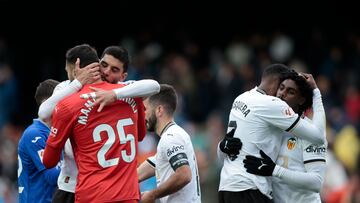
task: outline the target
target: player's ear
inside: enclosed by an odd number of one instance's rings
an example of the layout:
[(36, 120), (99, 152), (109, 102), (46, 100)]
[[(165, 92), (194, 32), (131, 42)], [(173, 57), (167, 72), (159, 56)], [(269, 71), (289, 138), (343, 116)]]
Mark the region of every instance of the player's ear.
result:
[(120, 81), (125, 81), (128, 75), (127, 71), (126, 73), (125, 71), (122, 75), (122, 80)]

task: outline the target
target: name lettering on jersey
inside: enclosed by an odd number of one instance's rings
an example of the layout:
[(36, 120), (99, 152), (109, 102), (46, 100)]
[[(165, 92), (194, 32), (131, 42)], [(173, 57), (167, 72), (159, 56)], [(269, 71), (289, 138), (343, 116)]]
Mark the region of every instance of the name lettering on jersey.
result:
[(236, 110), (241, 112), (244, 116), (245, 117), (250, 113), (250, 109), (248, 109), (248, 107), (245, 103), (240, 101), (237, 101), (233, 103), (232, 109)]
[(93, 102), (89, 100), (87, 100), (84, 104), (85, 108), (82, 108), (80, 111), (81, 114), (78, 119), (78, 123), (83, 124), (81, 125), (86, 125), (86, 122), (87, 124), (89, 114), (93, 108)]
[(134, 99), (132, 98), (123, 98), (118, 100), (123, 101), (129, 104), (133, 111), (133, 113), (136, 113), (137, 112), (136, 103)]
[(181, 150), (184, 150), (184, 146), (183, 145), (180, 145), (176, 146), (172, 146), (172, 147), (167, 149), (167, 155), (168, 157), (172, 155), (172, 154)]
[(311, 145), (304, 150), (308, 153), (317, 153), (315, 154), (325, 153), (326, 151), (326, 147), (323, 146)]

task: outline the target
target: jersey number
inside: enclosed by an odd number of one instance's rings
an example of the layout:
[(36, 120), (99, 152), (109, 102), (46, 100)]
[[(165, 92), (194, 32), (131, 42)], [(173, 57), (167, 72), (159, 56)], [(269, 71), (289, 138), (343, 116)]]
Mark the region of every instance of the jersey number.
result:
[[(119, 158), (114, 158), (106, 160), (105, 155), (115, 142), (116, 135), (114, 130), (110, 125), (106, 124), (101, 124), (96, 127), (93, 132), (93, 138), (94, 142), (98, 142), (102, 140), (101, 139), (100, 133), (102, 132), (106, 132), (108, 136), (108, 139), (102, 147), (98, 152), (97, 154), (98, 162), (103, 168), (110, 167), (118, 164), (119, 162)], [(121, 157), (125, 162), (129, 163), (133, 161), (135, 157), (136, 150), (135, 145), (135, 140), (134, 135), (130, 134), (125, 134), (124, 127), (126, 126), (133, 125), (133, 123), (132, 119), (128, 118), (126, 119), (122, 119), (117, 122), (116, 128), (118, 136), (119, 136), (120, 144), (126, 144), (129, 140), (130, 144), (130, 155), (127, 154), (126, 150), (121, 150)]]

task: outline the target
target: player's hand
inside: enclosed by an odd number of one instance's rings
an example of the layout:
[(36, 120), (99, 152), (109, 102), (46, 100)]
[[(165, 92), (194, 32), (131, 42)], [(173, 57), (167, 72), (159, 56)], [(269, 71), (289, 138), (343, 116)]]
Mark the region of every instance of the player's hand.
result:
[(78, 57), (75, 63), (74, 76), (82, 85), (89, 84), (90, 84), (100, 79), (100, 74), (99, 63), (95, 62), (88, 65), (82, 68), (80, 68), (80, 60)]
[(305, 73), (301, 73), (299, 74), (305, 78), (307, 82), (310, 86), (312, 89), (316, 89), (317, 87), (317, 85), (312, 75), (312, 74)]
[(248, 173), (251, 173), (256, 175), (267, 176), (272, 176), (275, 166), (275, 164), (270, 157), (265, 154), (262, 150), (260, 150), (260, 154), (262, 158), (255, 157), (255, 156), (248, 155), (247, 154), (246, 159), (243, 160), (244, 166), (247, 170)]
[(239, 154), (242, 147), (242, 143), (240, 139), (239, 138), (235, 138), (233, 137), (234, 135), (235, 129), (233, 129), (228, 133), (227, 133), (222, 141), (221, 141), (219, 146), (221, 151), (228, 155), (232, 161), (236, 159), (238, 154)]
[(95, 103), (92, 105), (95, 106), (99, 105), (98, 112), (101, 112), (104, 107), (109, 104), (114, 102), (117, 98), (115, 92), (111, 90), (104, 90), (99, 88), (91, 87), (89, 88), (94, 91), (89, 93), (80, 95), (81, 98), (83, 99), (87, 99), (91, 98), (95, 100)]
[(151, 191), (147, 191), (147, 192), (142, 193), (141, 198), (141, 203), (155, 203), (156, 198), (152, 193)]

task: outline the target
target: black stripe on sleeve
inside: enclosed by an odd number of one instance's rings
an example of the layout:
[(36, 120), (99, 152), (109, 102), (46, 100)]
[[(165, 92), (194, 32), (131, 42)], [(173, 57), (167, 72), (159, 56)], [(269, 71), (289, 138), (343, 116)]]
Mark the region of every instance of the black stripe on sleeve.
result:
[(169, 161), (171, 166), (172, 167), (174, 171), (181, 166), (185, 165), (189, 165), (188, 159), (186, 154), (184, 153), (181, 153), (177, 154), (175, 156), (171, 157)]
[(145, 160), (153, 167), (155, 168), (156, 166), (154, 162), (153, 162), (149, 159)]
[(295, 128), (293, 127), (298, 123), (300, 119), (300, 115), (298, 115), (298, 117), (291, 126), (287, 129), (284, 131), (288, 132), (293, 129), (291, 128)]
[(326, 162), (326, 160), (324, 159), (314, 159), (310, 160), (304, 161), (304, 164), (307, 164), (308, 163), (320, 161), (321, 162)]

